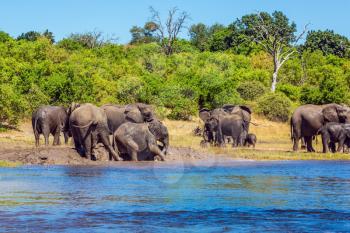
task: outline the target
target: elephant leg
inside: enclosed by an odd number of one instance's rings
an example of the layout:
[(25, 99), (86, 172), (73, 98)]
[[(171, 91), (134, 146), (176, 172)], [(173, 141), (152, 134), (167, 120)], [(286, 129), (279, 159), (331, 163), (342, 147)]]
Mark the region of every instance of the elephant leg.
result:
[(49, 144), (49, 136), (50, 132), (48, 128), (46, 127), (43, 128), (43, 133), (45, 141), (45, 146), (48, 146)]
[(310, 152), (315, 152), (315, 151), (312, 146), (312, 136), (305, 136), (304, 139), (307, 147), (307, 151)]
[(64, 132), (63, 135), (64, 133), (64, 143), (67, 144), (68, 144), (69, 136), (68, 137), (68, 132)]
[(92, 137), (90, 133), (88, 132), (89, 134), (85, 136), (84, 141), (84, 143), (85, 155), (87, 159), (91, 160), (92, 146)]
[(36, 133), (36, 129), (34, 133), (35, 139), (35, 143), (36, 147), (39, 147), (40, 141), (40, 135), (37, 131)]
[(157, 145), (152, 145), (154, 144), (150, 145), (149, 146), (149, 150), (154, 154), (156, 155), (154, 156), (159, 156), (162, 162), (163, 161), (165, 160), (165, 157), (161, 150), (159, 149)]
[(299, 147), (299, 143), (300, 137), (296, 136), (294, 136), (293, 139), (293, 151), (298, 151)]
[(53, 143), (53, 145), (60, 145), (60, 131), (58, 128), (53, 134), (54, 138)]
[(76, 149), (78, 153), (82, 155), (83, 154), (82, 150), (81, 146), (82, 147), (80, 134), (79, 133), (77, 129), (75, 128), (74, 127), (71, 131), (74, 143), (75, 149)]
[(345, 137), (341, 137), (339, 140), (337, 151), (337, 152), (341, 152), (341, 151), (344, 147)]
[(301, 145), (301, 149), (307, 149), (307, 145), (304, 137), (300, 137)]
[(323, 132), (322, 137), (323, 152), (323, 153), (327, 153), (328, 151), (328, 144), (329, 138), (328, 134), (324, 133)]
[(121, 161), (123, 160), (116, 152), (111, 145), (110, 141), (109, 140), (109, 134), (107, 133), (101, 133), (100, 135), (100, 139), (102, 143), (105, 147), (109, 153), (114, 159), (116, 161)]

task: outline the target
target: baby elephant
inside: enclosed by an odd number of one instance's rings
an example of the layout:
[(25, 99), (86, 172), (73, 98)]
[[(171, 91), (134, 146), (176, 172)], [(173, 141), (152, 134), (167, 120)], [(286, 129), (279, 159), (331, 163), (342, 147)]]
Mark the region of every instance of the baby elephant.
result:
[(338, 143), (338, 147), (336, 151), (340, 153), (344, 146), (344, 144), (349, 144), (350, 136), (350, 124), (345, 124), (333, 122), (329, 123), (328, 123), (322, 127), (318, 130), (317, 134), (321, 134), (322, 138), (323, 149), (323, 153), (327, 153), (330, 148), (332, 152), (335, 152), (335, 143)]
[(244, 142), (244, 146), (246, 146), (250, 147), (250, 145), (252, 145), (254, 149), (255, 147), (255, 145), (257, 141), (257, 138), (255, 134), (247, 134), (247, 135)]
[(138, 123), (126, 122), (119, 127), (113, 134), (113, 143), (114, 149), (119, 151), (120, 155), (123, 157), (126, 155), (130, 157), (125, 159), (131, 159), (133, 161), (155, 159), (159, 158), (160, 160), (164, 161), (164, 154), (158, 146), (156, 138), (151, 132), (149, 128), (150, 127), (149, 123)]

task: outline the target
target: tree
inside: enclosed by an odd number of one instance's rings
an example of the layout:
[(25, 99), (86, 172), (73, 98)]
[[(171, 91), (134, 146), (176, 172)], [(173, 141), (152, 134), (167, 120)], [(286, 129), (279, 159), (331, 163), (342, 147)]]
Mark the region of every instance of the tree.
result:
[(150, 11), (152, 15), (152, 21), (157, 25), (156, 29), (157, 35), (162, 46), (163, 50), (166, 55), (171, 55), (174, 51), (174, 45), (178, 35), (184, 27), (186, 22), (189, 18), (189, 14), (188, 14), (184, 11), (179, 14), (178, 13), (178, 8), (174, 7), (168, 11), (168, 16), (165, 25), (162, 21), (158, 11), (157, 11), (152, 7), (150, 7)]
[(199, 23), (191, 26), (189, 30), (189, 34), (191, 43), (201, 51), (203, 51), (205, 50), (207, 46), (207, 42), (209, 37), (209, 31), (208, 27), (204, 24), (203, 23)]
[(324, 55), (332, 54), (341, 57), (345, 57), (349, 56), (350, 43), (348, 39), (344, 36), (334, 33), (334, 31), (330, 30), (323, 31), (319, 30), (317, 31), (312, 31), (308, 32), (306, 39), (306, 41), (303, 47), (304, 49), (308, 49), (312, 51), (318, 50), (322, 51)]
[(42, 35), (38, 32), (34, 31), (29, 31), (25, 33), (22, 33), (19, 37), (18, 35), (17, 40), (24, 40), (31, 41), (35, 41)]
[(306, 25), (304, 29), (297, 37), (296, 32), (296, 25), (294, 22), (290, 23), (288, 18), (280, 11), (275, 11), (271, 15), (265, 12), (243, 16), (239, 22), (241, 29), (245, 31), (247, 35), (251, 37), (253, 41), (262, 46), (265, 51), (270, 54), (273, 59), (274, 68), (272, 78), (271, 91), (275, 92), (278, 79), (278, 73), (283, 64), (296, 52), (295, 46), (306, 32), (307, 28)]
[(91, 49), (92, 48), (100, 47), (104, 45), (112, 42), (116, 40), (117, 39), (112, 38), (108, 38), (104, 37), (102, 32), (98, 31), (91, 31), (93, 32), (79, 33), (74, 33), (69, 36), (68, 39), (78, 42), (83, 47)]
[(0, 42), (4, 42), (12, 40), (12, 37), (7, 33), (3, 31), (0, 31)]
[(149, 21), (151, 22), (146, 22), (143, 28), (137, 26), (133, 26), (130, 30), (131, 36), (132, 34), (131, 44), (144, 43), (148, 43), (153, 42), (158, 40), (158, 39), (155, 35), (155, 31), (156, 31), (158, 26), (157, 25), (156, 23)]
[(40, 37), (45, 37), (51, 41), (51, 43), (55, 43), (53, 33), (47, 30), (46, 30), (42, 33), (35, 31), (29, 31), (25, 33), (22, 33), (19, 37), (18, 35), (17, 40), (24, 40), (31, 41), (35, 41)]

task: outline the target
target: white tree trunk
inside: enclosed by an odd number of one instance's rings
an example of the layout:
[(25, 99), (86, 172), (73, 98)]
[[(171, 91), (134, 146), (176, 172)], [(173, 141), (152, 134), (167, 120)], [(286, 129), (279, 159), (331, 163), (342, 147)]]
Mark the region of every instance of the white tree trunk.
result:
[(272, 78), (271, 91), (272, 92), (274, 93), (275, 92), (278, 79), (278, 73), (279, 69), (281, 66), (281, 64), (277, 58), (277, 56), (275, 53), (274, 58), (274, 70)]
[(277, 83), (278, 70), (275, 70), (273, 74), (272, 80), (271, 91), (274, 92), (275, 92)]

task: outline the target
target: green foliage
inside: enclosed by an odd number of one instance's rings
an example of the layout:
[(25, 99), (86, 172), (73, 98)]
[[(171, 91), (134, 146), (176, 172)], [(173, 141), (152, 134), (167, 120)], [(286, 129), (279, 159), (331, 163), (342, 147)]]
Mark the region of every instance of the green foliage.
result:
[(284, 95), (280, 93), (270, 93), (265, 95), (260, 98), (259, 99), (257, 103), (258, 105), (258, 113), (262, 114), (263, 115), (268, 119), (274, 121), (280, 121), (284, 122), (288, 121), (291, 109), (291, 101)]
[(244, 99), (245, 100), (255, 100), (261, 96), (266, 93), (267, 89), (261, 82), (257, 81), (244, 81), (246, 82), (242, 82), (237, 88), (237, 90), (240, 95), (240, 97)]
[(25, 109), (26, 109), (25, 101), (22, 96), (17, 93), (16, 92), (13, 88), (13, 87), (7, 84), (1, 84), (0, 87), (0, 123), (4, 122), (11, 125), (16, 125), (21, 118), (23, 117)]
[(158, 39), (155, 34), (156, 30), (158, 29), (158, 25), (156, 23), (152, 22), (146, 22), (143, 28), (137, 26), (133, 26), (130, 30), (130, 31), (132, 38), (130, 42), (130, 44), (144, 43), (148, 43), (156, 41), (158, 41)]
[[(14, 40), (6, 32), (0, 32), (0, 124), (15, 124), (23, 117), (28, 117), (34, 109), (43, 104), (68, 105), (73, 101), (80, 102), (90, 102), (95, 104), (144, 102), (154, 105), (159, 116), (174, 119), (188, 120), (202, 107), (215, 108), (227, 103), (237, 104), (248, 103), (270, 119), (284, 121), (289, 114), (290, 100), (296, 105), (303, 103), (321, 104), (334, 102), (339, 103), (350, 103), (350, 59), (332, 54), (326, 55), (320, 50), (304, 50), (300, 55), (288, 60), (280, 70), (276, 94), (268, 94), (273, 66), (271, 56), (249, 40), (249, 33), (237, 21), (228, 26), (218, 25), (207, 26), (202, 24), (193, 25), (191, 40), (175, 39), (172, 49), (174, 53), (166, 56), (159, 42), (140, 41), (129, 45), (113, 44), (99, 33), (74, 34), (60, 41), (56, 44), (51, 43), (49, 31), (46, 37), (42, 34), (34, 39), (35, 33), (24, 34), (22, 40)], [(289, 30), (281, 30), (287, 35), (293, 32), (293, 25), (280, 14), (265, 17), (271, 24), (286, 26)], [(247, 25), (255, 20), (254, 16), (248, 16), (244, 19)], [(144, 29), (152, 32), (152, 24), (146, 24)], [(145, 35), (150, 36), (149, 32), (144, 31)], [(284, 24), (288, 22), (288, 27)]]
[(349, 98), (349, 87), (346, 81), (345, 76), (342, 70), (338, 68), (328, 65), (326, 65), (321, 67), (314, 71), (317, 75), (318, 82), (315, 82), (315, 85), (304, 85), (301, 91), (300, 101), (303, 103), (317, 104), (336, 103), (347, 103)]
[(290, 100), (295, 101), (297, 102), (299, 99), (301, 94), (301, 88), (298, 86), (296, 86), (288, 83), (286, 84), (281, 84), (277, 86), (277, 92), (280, 92), (287, 96)]
[(0, 43), (3, 42), (1, 43), (12, 40), (14, 39), (7, 33), (3, 31), (0, 31)]
[(47, 30), (46, 30), (42, 33), (34, 31), (29, 31), (25, 33), (23, 33), (17, 37), (17, 40), (21, 40), (34, 41), (38, 40), (38, 38), (43, 37), (47, 38), (51, 43), (55, 43), (53, 33)]
[(314, 51), (318, 50), (322, 51), (324, 55), (327, 55), (332, 54), (341, 57), (349, 57), (350, 55), (350, 43), (349, 39), (344, 36), (334, 33), (334, 31), (330, 30), (323, 31), (319, 30), (317, 31), (312, 31), (308, 32), (306, 39), (305, 46), (304, 44), (303, 49)]

